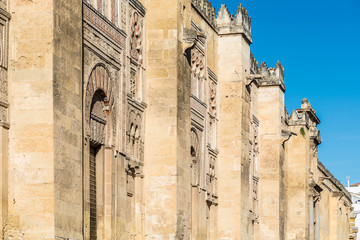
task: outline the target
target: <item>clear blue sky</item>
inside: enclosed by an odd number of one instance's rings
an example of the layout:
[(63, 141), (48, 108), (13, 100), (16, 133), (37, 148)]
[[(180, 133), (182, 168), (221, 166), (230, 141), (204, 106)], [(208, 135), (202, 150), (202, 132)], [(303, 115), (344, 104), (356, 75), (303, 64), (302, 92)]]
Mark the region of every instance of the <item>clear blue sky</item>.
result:
[[(319, 127), (323, 141), (319, 148), (319, 158), (332, 173), (345, 185), (347, 176), (351, 176), (351, 183), (360, 182), (360, 51), (360, 0), (344, 0), (340, 1), (330, 0), (304, 0), (300, 1), (292, 0), (242, 0), (243, 5), (248, 11), (252, 19), (252, 34), (253, 38), (252, 51), (259, 62), (265, 61), (270, 68), (274, 66), (279, 60), (285, 68), (285, 82), (287, 89), (285, 100), (289, 114), (294, 109), (300, 107), (302, 98), (308, 98), (316, 111), (321, 121)], [(235, 14), (240, 1), (210, 0), (218, 11), (220, 4), (226, 3), (231, 14)]]

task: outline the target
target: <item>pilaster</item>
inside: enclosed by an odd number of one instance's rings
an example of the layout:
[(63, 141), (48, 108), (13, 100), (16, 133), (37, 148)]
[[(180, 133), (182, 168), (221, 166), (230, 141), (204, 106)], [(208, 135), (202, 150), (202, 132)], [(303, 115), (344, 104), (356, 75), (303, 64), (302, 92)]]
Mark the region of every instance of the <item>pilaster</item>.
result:
[(278, 61), (275, 68), (268, 68), (266, 64), (262, 63), (257, 71), (260, 76), (259, 81), (258, 100), (259, 110), (260, 132), (259, 143), (260, 147), (259, 186), (259, 231), (257, 234), (257, 239), (284, 239), (284, 226), (285, 222), (284, 196), (285, 190), (284, 181), (284, 152), (283, 145), (284, 123), (285, 114), (284, 97), (285, 88), (284, 81), (284, 69)]
[(12, 16), (9, 42), (11, 42), (9, 54), (9, 83), (10, 125), (15, 127), (10, 128), (10, 134), (9, 152), (9, 199), (11, 203), (9, 209), (8, 234), (16, 238), (40, 239), (46, 237), (55, 238), (55, 220), (54, 193), (55, 189), (54, 168), (54, 150), (53, 85), (53, 51), (54, 44), (53, 29), (53, 1), (39, 2), (24, 2), (19, 0), (9, 1), (9, 8), (14, 12)]
[[(286, 152), (287, 168), (287, 208), (288, 213), (287, 218), (287, 236), (290, 240), (292, 237), (299, 236), (309, 239), (313, 239), (321, 233), (317, 228), (319, 224), (317, 219), (319, 208), (319, 197), (322, 190), (318, 185), (317, 154), (317, 145), (321, 143), (320, 134), (316, 127), (320, 122), (316, 115), (316, 111), (312, 107), (310, 103), (307, 99), (303, 98), (301, 108), (293, 111), (288, 120), (289, 130), (297, 135), (292, 137), (285, 145)], [(300, 216), (302, 217), (296, 218), (293, 216)], [(315, 227), (314, 223), (318, 224)]]
[(145, 151), (145, 202), (147, 203), (145, 225), (146, 239), (190, 239), (191, 219), (190, 131), (190, 117), (191, 75), (190, 58), (187, 54), (190, 46), (185, 47), (186, 29), (191, 29), (190, 13), (191, 1), (169, 0), (163, 0), (157, 1), (147, 0), (144, 5), (147, 10), (146, 49), (147, 80), (146, 89), (148, 106), (146, 120)]
[(218, 224), (219, 239), (250, 239), (250, 234), (247, 227), (250, 225), (249, 198), (249, 181), (250, 169), (249, 162), (250, 98), (250, 94), (245, 84), (247, 75), (250, 74), (250, 46), (251, 42), (250, 27), (250, 19), (246, 10), (240, 5), (236, 16), (230, 15), (225, 5), (222, 5), (217, 18), (217, 23), (219, 35), (218, 46), (219, 61), (218, 65), (219, 73), (220, 110), (219, 115), (219, 140), (218, 189), (219, 197), (218, 216), (219, 226)]

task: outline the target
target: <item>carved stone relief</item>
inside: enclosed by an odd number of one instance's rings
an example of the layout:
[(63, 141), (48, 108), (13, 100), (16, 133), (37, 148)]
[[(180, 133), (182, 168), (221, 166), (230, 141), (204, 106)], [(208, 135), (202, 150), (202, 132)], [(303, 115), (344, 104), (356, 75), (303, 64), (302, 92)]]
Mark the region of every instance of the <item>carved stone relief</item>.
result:
[(110, 126), (112, 125), (113, 129), (115, 124), (107, 124), (112, 122), (115, 117), (110, 114), (116, 114), (111, 112), (113, 104), (112, 87), (111, 80), (109, 76), (108, 72), (103, 65), (97, 65), (92, 71), (88, 81), (86, 89), (85, 104), (85, 116), (86, 122), (85, 126), (86, 136), (89, 136), (91, 141), (95, 144), (112, 144), (113, 131)]
[(210, 114), (211, 114), (216, 117), (217, 115), (217, 101), (216, 103), (217, 91), (216, 89), (217, 85), (212, 81), (210, 81), (209, 86), (209, 104)]
[(142, 38), (143, 32), (142, 34), (143, 27), (143, 23), (142, 18), (137, 12), (133, 12), (131, 16), (130, 33), (130, 53), (131, 57), (138, 61), (141, 64), (143, 60), (142, 57), (142, 50), (143, 46), (142, 45), (143, 41)]
[(194, 95), (201, 100), (202, 100), (203, 96), (203, 82), (205, 78), (205, 55), (198, 50), (199, 49), (194, 48), (191, 52), (191, 57), (192, 77), (192, 94)]
[(10, 15), (7, 15), (8, 13), (4, 15), (3, 16), (1, 12), (0, 15), (0, 66), (4, 67), (2, 68), (7, 68), (8, 62), (7, 64), (8, 42), (8, 23)]
[(259, 123), (256, 117), (254, 115), (253, 117), (253, 121), (251, 121), (250, 132), (251, 136), (250, 147), (250, 155), (249, 159), (250, 163), (250, 209), (253, 215), (253, 217), (257, 218), (258, 198), (258, 191), (259, 175), (258, 171), (259, 161)]
[(126, 27), (126, 4), (124, 0), (122, 0), (121, 3), (121, 9), (120, 24), (119, 24), (120, 26), (119, 27), (124, 30)]
[(130, 77), (129, 92), (132, 98), (135, 98), (136, 94), (136, 71), (132, 70), (130, 72)]
[(134, 110), (131, 110), (129, 114), (129, 121), (127, 134), (128, 140), (128, 150), (129, 156), (138, 161), (143, 161), (143, 143), (141, 130), (142, 124), (142, 115)]
[(84, 4), (83, 15), (84, 21), (88, 22), (96, 27), (103, 33), (120, 45), (123, 48), (125, 45), (125, 39), (124, 34), (121, 30), (114, 27), (105, 20), (103, 16), (89, 7), (87, 4)]
[(215, 196), (216, 194), (216, 159), (214, 156), (209, 156), (209, 165), (208, 178), (209, 180), (207, 186), (207, 190), (211, 195)]

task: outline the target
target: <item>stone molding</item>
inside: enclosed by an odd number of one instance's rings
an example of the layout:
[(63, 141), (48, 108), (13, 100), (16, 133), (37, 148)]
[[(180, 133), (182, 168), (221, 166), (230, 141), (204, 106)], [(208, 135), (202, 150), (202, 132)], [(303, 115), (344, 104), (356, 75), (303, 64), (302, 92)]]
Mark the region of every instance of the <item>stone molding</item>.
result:
[(136, 0), (129, 0), (129, 3), (133, 6), (131, 7), (135, 8), (144, 18), (146, 11), (145, 7), (138, 1)]
[(100, 32), (104, 33), (109, 38), (118, 44), (123, 48), (125, 47), (125, 43), (126, 33), (117, 27), (110, 21), (105, 17), (89, 4), (85, 2), (83, 2), (83, 18), (87, 23), (100, 30)]
[[(318, 177), (321, 178), (329, 180), (327, 181), (323, 181), (320, 183), (326, 185), (329, 190), (335, 195), (341, 196), (342, 195), (346, 196), (347, 199), (349, 204), (351, 205), (351, 196), (349, 192), (346, 189), (331, 173), (322, 163), (322, 162), (318, 160), (318, 169), (326, 176), (324, 177)], [(327, 182), (331, 182), (339, 191), (334, 191), (333, 188), (331, 188)]]
[(302, 100), (302, 104), (300, 109), (298, 109), (299, 114), (300, 113), (303, 112), (307, 112), (310, 118), (314, 123), (319, 124), (320, 122), (319, 118), (317, 117), (316, 112), (313, 108), (309, 101), (305, 98)]
[(4, 10), (0, 8), (0, 66), (6, 69), (7, 69), (8, 65), (8, 38), (9, 20), (11, 19), (11, 15), (7, 12)]

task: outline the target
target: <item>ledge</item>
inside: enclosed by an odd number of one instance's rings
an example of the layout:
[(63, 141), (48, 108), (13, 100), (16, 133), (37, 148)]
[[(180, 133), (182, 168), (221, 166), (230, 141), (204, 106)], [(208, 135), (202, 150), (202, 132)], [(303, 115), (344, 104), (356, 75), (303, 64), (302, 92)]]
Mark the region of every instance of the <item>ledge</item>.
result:
[[(332, 182), (340, 191), (334, 192), (334, 195), (337, 195), (341, 193), (341, 192), (344, 193), (344, 197), (345, 195), (350, 203), (351, 203), (351, 196), (349, 192), (346, 189), (331, 173), (318, 159), (318, 169), (322, 171), (324, 173), (326, 177), (330, 177), (329, 178), (328, 180)], [(326, 185), (324, 182), (322, 183)]]

